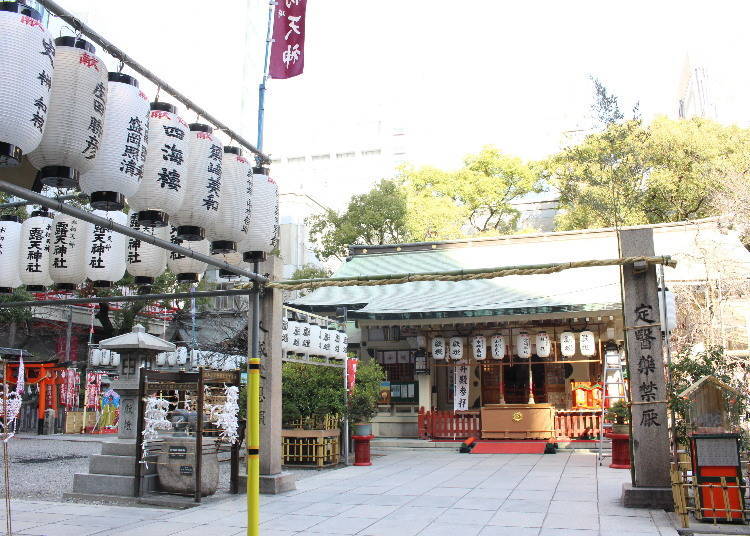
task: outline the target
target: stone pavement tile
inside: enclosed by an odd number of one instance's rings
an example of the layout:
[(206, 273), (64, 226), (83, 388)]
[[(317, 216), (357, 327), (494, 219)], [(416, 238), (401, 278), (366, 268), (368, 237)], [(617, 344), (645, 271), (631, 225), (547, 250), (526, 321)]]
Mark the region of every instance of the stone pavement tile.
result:
[(460, 508), (472, 510), (484, 510), (495, 511), (507, 500), (503, 498), (493, 498), (471, 497), (463, 497), (452, 506), (455, 508)]
[[(233, 514), (225, 513), (224, 516), (215, 521), (218, 524), (237, 527), (246, 527), (248, 518), (246, 512), (238, 512)], [(261, 507), (260, 516), (260, 524), (285, 515), (285, 513), (265, 512)]]
[(494, 511), (478, 510), (470, 510), (458, 508), (450, 508), (437, 519), (440, 523), (447, 523), (461, 525), (473, 525), (484, 526), (491, 519), (495, 512)]
[(493, 526), (483, 528), (480, 532), (478, 536), (538, 536), (540, 528), (533, 528)]
[(421, 536), (477, 536), (481, 529), (480, 525), (473, 526), (464, 524), (446, 523), (436, 521), (428, 526), (418, 534)]
[(150, 521), (136, 524), (132, 523), (119, 529), (106, 529), (102, 534), (117, 536), (169, 536), (181, 531), (189, 529), (195, 526), (195, 524), (189, 523), (183, 523), (167, 521)]
[(656, 525), (650, 517), (628, 516), (620, 516), (600, 515), (601, 534), (619, 533), (632, 532), (640, 532), (658, 534), (658, 529)]
[(540, 490), (528, 490), (516, 489), (511, 491), (508, 498), (514, 500), (551, 500), (555, 492), (554, 489)]
[(305, 507), (295, 512), (296, 514), (309, 515), (336, 516), (351, 509), (356, 507), (356, 505), (342, 504), (336, 503), (320, 502)]
[(331, 534), (354, 535), (376, 522), (376, 519), (371, 519), (359, 517), (347, 517), (338, 516), (328, 518), (324, 521), (305, 530), (305, 533), (322, 534)]
[(75, 512), (74, 515), (90, 515), (104, 517), (125, 518), (131, 523), (135, 520), (153, 520), (174, 515), (175, 511), (167, 509), (131, 507), (111, 506), (99, 506), (93, 510), (83, 509)]
[(513, 512), (546, 513), (549, 506), (549, 501), (539, 500), (515, 500), (509, 499), (504, 502), (500, 508), (500, 511)]
[(542, 525), (543, 528), (576, 529), (580, 529), (599, 530), (599, 522), (596, 516), (581, 516), (562, 514), (557, 514), (549, 513), (545, 518)]
[(503, 500), (507, 498), (510, 494), (512, 490), (501, 489), (477, 488), (467, 493), (463, 498), (475, 498), (492, 499)]
[[(66, 515), (101, 515), (100, 512), (117, 507), (113, 507), (98, 505), (93, 505), (74, 503), (54, 503), (53, 506), (45, 510), (44, 515), (51, 515), (57, 514)], [(122, 508), (135, 511), (132, 513), (140, 513), (141, 510), (149, 510), (145, 508), (135, 508), (119, 507), (116, 512)], [(160, 514), (172, 512), (171, 510), (167, 510), (159, 509)]]
[(554, 500), (549, 503), (548, 513), (572, 515), (597, 516), (599, 512), (597, 503), (592, 501), (558, 501)]
[(556, 479), (551, 480), (547, 479), (536, 479), (532, 480), (524, 480), (517, 485), (516, 489), (523, 490), (544, 490), (555, 489), (558, 484), (558, 480)]
[(380, 519), (394, 512), (399, 507), (395, 506), (367, 505), (354, 505), (354, 508), (348, 510), (341, 514), (344, 517), (371, 518), (369, 519)]
[(599, 530), (577, 529), (566, 529), (546, 528), (542, 528), (538, 536), (599, 536)]
[(594, 490), (580, 490), (576, 491), (562, 490), (556, 490), (553, 496), (553, 500), (572, 501), (584, 501), (589, 502), (598, 500), (598, 493)]
[[(207, 525), (199, 525), (174, 534), (174, 536), (233, 536), (238, 533), (238, 527), (219, 524), (215, 523), (212, 523)], [(246, 529), (243, 529), (242, 533), (246, 533)]]
[(101, 527), (87, 527), (79, 525), (65, 525), (52, 523), (29, 528), (18, 532), (15, 523), (13, 526), (13, 533), (21, 535), (48, 536), (87, 536), (102, 532), (104, 529)]
[(444, 487), (435, 487), (430, 490), (423, 495), (437, 496), (461, 497), (465, 495), (470, 492), (473, 488), (466, 488)]
[(70, 519), (58, 521), (61, 524), (77, 525), (87, 527), (99, 527), (100, 530), (116, 528), (121, 528), (132, 525), (132, 523), (121, 517), (95, 516), (81, 515), (83, 516), (74, 516)]
[[(297, 531), (293, 531), (270, 529), (262, 528), (260, 533), (264, 536), (288, 536), (297, 535), (302, 534)], [(232, 536), (246, 536), (246, 530), (244, 529)], [(204, 536), (210, 536), (208, 533)]]
[(394, 495), (373, 495), (364, 497), (368, 497), (367, 501), (363, 504), (369, 504), (387, 506), (402, 506), (414, 499), (414, 496)]
[(283, 500), (290, 502), (305, 502), (309, 503), (314, 502), (326, 501), (341, 493), (333, 491), (326, 492), (322, 492), (315, 490), (311, 491), (306, 491), (302, 493), (291, 496), (286, 496)]
[(620, 503), (618, 497), (618, 501), (600, 500), (598, 504), (600, 514), (607, 515), (634, 517), (649, 517), (651, 512), (647, 509), (637, 508), (626, 508)]
[[(18, 511), (12, 506), (11, 517), (13, 524), (17, 522), (35, 522), (37, 525), (53, 523), (66, 520), (73, 519), (77, 517), (71, 513), (67, 514), (59, 514), (42, 512)], [(0, 517), (4, 525), (5, 522), (5, 512), (1, 512)]]
[(268, 521), (261, 524), (261, 534), (266, 529), (264, 528), (282, 530), (303, 531), (329, 518), (328, 517), (322, 516), (288, 514)]
[(376, 522), (358, 533), (358, 536), (415, 536), (431, 523), (431, 521), (421, 521), (415, 520), (409, 521), (401, 519), (390, 519), (386, 518)]
[(454, 496), (438, 496), (422, 495), (407, 503), (410, 506), (421, 506), (444, 507), (451, 507), (462, 498)]
[(387, 486), (364, 486), (355, 488), (351, 491), (356, 494), (373, 495), (379, 495), (391, 490), (396, 486), (389, 485)]
[(222, 519), (228, 515), (226, 511), (203, 507), (199, 507), (182, 511), (170, 516), (169, 519), (180, 522), (189, 522), (195, 524), (204, 524)]
[(402, 506), (391, 513), (385, 519), (425, 520), (427, 521), (431, 521), (437, 518), (447, 510), (443, 507), (419, 506)]
[(277, 501), (261, 506), (262, 510), (266, 512), (283, 513), (295, 512), (301, 509), (316, 503), (311, 502), (301, 503), (286, 501)]
[(540, 513), (514, 512), (508, 512), (500, 511), (495, 513), (488, 523), (488, 525), (497, 525), (509, 527), (524, 527), (528, 528), (541, 527), (546, 514)]

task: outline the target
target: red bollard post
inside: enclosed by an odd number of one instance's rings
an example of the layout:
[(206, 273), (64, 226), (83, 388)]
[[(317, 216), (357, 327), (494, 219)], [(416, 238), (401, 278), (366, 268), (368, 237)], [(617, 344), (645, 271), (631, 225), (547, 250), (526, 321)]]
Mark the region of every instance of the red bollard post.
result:
[(604, 435), (612, 440), (612, 462), (609, 466), (610, 468), (621, 469), (630, 469), (631, 465), (630, 466), (629, 434), (608, 433)]
[(371, 466), (370, 441), (375, 437), (374, 435), (360, 436), (352, 436), (355, 442), (354, 448), (355, 452), (355, 466)]

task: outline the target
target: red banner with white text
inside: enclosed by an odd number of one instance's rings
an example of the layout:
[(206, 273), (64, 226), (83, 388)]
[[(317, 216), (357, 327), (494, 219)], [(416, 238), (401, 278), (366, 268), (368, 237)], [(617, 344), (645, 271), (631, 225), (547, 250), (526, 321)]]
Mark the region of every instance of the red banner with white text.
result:
[(278, 0), (275, 13), (269, 71), (270, 77), (274, 79), (287, 79), (302, 74), (304, 66), (304, 48), (306, 0)]
[(356, 373), (357, 369), (358, 361), (357, 359), (347, 359), (347, 388), (350, 393), (354, 386), (356, 379)]

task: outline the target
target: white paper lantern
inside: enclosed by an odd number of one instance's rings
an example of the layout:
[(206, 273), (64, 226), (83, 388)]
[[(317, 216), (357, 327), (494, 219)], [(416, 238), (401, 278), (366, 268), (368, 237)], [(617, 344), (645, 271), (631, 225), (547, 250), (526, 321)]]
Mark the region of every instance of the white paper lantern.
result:
[(118, 367), (120, 363), (121, 357), (119, 353), (112, 351), (110, 355), (111, 356), (110, 360), (111, 366), (116, 367)]
[(18, 258), (18, 266), (22, 283), (26, 285), (26, 289), (33, 292), (40, 292), (53, 283), (49, 273), (50, 239), (53, 219), (46, 210), (33, 211), (31, 217), (23, 222), (21, 236), (21, 252)]
[(86, 222), (65, 214), (57, 213), (53, 219), (51, 239), (49, 267), (50, 277), (55, 284), (55, 288), (59, 290), (72, 290), (85, 281), (86, 277), (86, 266), (89, 259), (87, 241), (90, 224)]
[(97, 367), (101, 365), (101, 360), (102, 350), (94, 348), (90, 350), (90, 363), (93, 367)]
[(283, 316), (281, 324), (281, 347), (284, 352), (288, 351), (289, 347), (289, 320)]
[(582, 331), (579, 336), (580, 350), (582, 355), (586, 357), (590, 357), (596, 355), (597, 352), (596, 347), (596, 342), (594, 333), (590, 331)]
[(529, 334), (526, 332), (521, 332), (517, 335), (516, 342), (516, 350), (517, 354), (520, 359), (529, 359), (531, 356), (531, 344)]
[(242, 242), (247, 236), (247, 231), (250, 220), (250, 194), (253, 180), (252, 167), (249, 161), (242, 156), (240, 148), (225, 146), (222, 162), (221, 193), (218, 211), (210, 227), (206, 231), (212, 242), (212, 253), (228, 253), (237, 251), (237, 244)]
[[(122, 234), (114, 232), (98, 225), (89, 225), (87, 235), (87, 258), (86, 275), (92, 282), (94, 287), (110, 288), (125, 275), (127, 258), (127, 245), (128, 237)], [(127, 217), (123, 212), (113, 211), (94, 210), (93, 214), (100, 217), (109, 219), (115, 223), (122, 225), (127, 225)]]
[(148, 135), (149, 105), (146, 95), (138, 89), (138, 81), (130, 75), (111, 71), (108, 75), (108, 84), (107, 103), (104, 124), (104, 132), (93, 168), (80, 176), (80, 189), (90, 195), (90, 204), (95, 209), (115, 211), (123, 209), (125, 200), (136, 193), (143, 175), (143, 167), (146, 157)]
[(101, 352), (101, 360), (100, 362), (101, 366), (110, 366), (111, 360), (111, 351), (106, 349), (102, 349)]
[(290, 351), (294, 353), (303, 353), (302, 338), (302, 330), (303, 326), (301, 322), (295, 321), (289, 321), (290, 331)]
[(238, 250), (243, 252), (246, 261), (261, 260), (276, 247), (278, 236), (278, 186), (269, 175), (269, 168), (255, 167), (253, 171), (253, 177), (250, 207), (250, 221), (247, 227), (247, 237), (238, 246)]
[(302, 353), (308, 354), (310, 351), (310, 347), (312, 343), (311, 336), (312, 333), (310, 324), (306, 322), (300, 324), (302, 329), (301, 341)]
[(487, 342), (484, 336), (479, 335), (471, 337), (471, 340), (473, 356), (476, 360), (482, 360), (486, 359), (487, 355)]
[[(164, 249), (149, 243), (133, 238), (128, 238), (127, 265), (127, 270), (135, 279), (135, 285), (152, 285), (155, 278), (159, 276), (165, 271), (166, 267), (168, 252)], [(138, 213), (133, 212), (130, 216), (130, 227), (144, 233), (163, 240), (169, 240), (169, 229), (165, 227), (144, 227), (139, 224)]]
[(14, 215), (2, 215), (0, 218), (0, 294), (7, 294), (12, 293), (15, 288), (19, 287), (22, 283), (18, 264), (21, 253), (21, 247), (22, 225), (20, 218)]
[(573, 357), (576, 352), (576, 342), (575, 335), (571, 332), (563, 332), (560, 336), (560, 352), (563, 357)]
[(216, 137), (212, 135), (212, 128), (206, 124), (194, 123), (189, 125), (188, 140), (187, 169), (187, 179), (183, 201), (179, 209), (172, 217), (172, 224), (178, 228), (178, 235), (182, 240), (195, 241), (203, 239), (206, 235), (205, 229), (210, 227), (217, 216), (221, 197), (221, 187), (223, 148), (222, 142)]
[[(199, 282), (207, 267), (206, 263), (183, 255), (175, 252), (169, 252), (167, 260), (167, 267), (175, 274), (179, 282)], [(170, 227), (170, 241), (175, 244), (201, 254), (209, 255), (210, 244), (206, 239), (188, 242), (177, 238), (177, 227)]]
[(457, 361), (463, 359), (463, 349), (464, 341), (462, 337), (451, 337), (449, 340), (449, 357), (452, 359)]
[(433, 337), (431, 346), (433, 359), (438, 360), (442, 360), (446, 358), (446, 340), (442, 337)]
[(188, 359), (188, 355), (189, 355), (187, 347), (178, 347), (177, 350), (177, 364), (181, 366), (183, 366), (187, 364)]
[(341, 359), (347, 359), (348, 355), (348, 335), (344, 332), (342, 330), (341, 335), (341, 345), (340, 349), (341, 355)]
[(546, 358), (550, 356), (551, 352), (551, 340), (546, 331), (541, 331), (536, 334), (536, 354), (541, 358)]
[(92, 44), (80, 38), (64, 36), (56, 39), (55, 69), (50, 97), (50, 103), (43, 137), (39, 146), (28, 155), (30, 163), (39, 170), (38, 179), (45, 185), (67, 188), (78, 188), (80, 174), (92, 170), (102, 140), (107, 97), (108, 73), (106, 66), (95, 54), (96, 50)]
[(501, 360), (505, 357), (506, 353), (506, 346), (505, 337), (502, 335), (493, 335), (491, 338), (491, 346), (492, 358), (497, 360)]
[(333, 344), (332, 335), (332, 331), (325, 326), (321, 328), (321, 343), (320, 345), (321, 355), (325, 357), (332, 357), (332, 350)]
[(143, 168), (143, 177), (136, 193), (128, 198), (128, 203), (132, 210), (137, 211), (140, 224), (149, 227), (154, 226), (165, 227), (180, 208), (184, 200), (186, 190), (188, 153), (189, 147), (188, 125), (178, 114), (175, 106), (164, 102), (152, 102), (150, 106), (149, 127), (149, 134), (146, 159)]
[(167, 352), (166, 358), (166, 362), (168, 366), (170, 366), (174, 367), (177, 363), (177, 361), (178, 357), (177, 352)]
[(156, 365), (159, 366), (164, 366), (166, 363), (166, 352), (161, 352), (156, 355)]
[(321, 334), (322, 330), (321, 326), (314, 324), (310, 324), (310, 341), (309, 354), (312, 355), (316, 355), (316, 356), (321, 354)]
[(52, 37), (41, 22), (41, 15), (33, 9), (18, 2), (1, 2), (0, 7), (0, 35), (2, 39), (0, 50), (0, 166), (14, 166), (20, 164), (22, 156), (34, 150), (41, 141), (47, 118), (54, 69), (55, 49)]

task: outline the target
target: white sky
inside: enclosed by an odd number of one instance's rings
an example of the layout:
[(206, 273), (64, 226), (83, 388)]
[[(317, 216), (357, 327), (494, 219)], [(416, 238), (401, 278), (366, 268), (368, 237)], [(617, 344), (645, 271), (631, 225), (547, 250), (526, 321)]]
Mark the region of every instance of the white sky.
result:
[[(267, 112), (267, 150), (288, 155), (309, 145), (348, 137), (360, 124), (379, 120), (406, 129), (412, 161), (456, 168), (464, 155), (489, 143), (526, 158), (539, 158), (559, 149), (562, 132), (586, 126), (592, 91), (588, 76), (597, 76), (630, 107), (638, 99), (644, 117), (675, 113), (679, 82), (686, 56), (706, 68), (721, 121), (747, 123), (750, 118), (747, 94), (750, 78), (745, 60), (750, 46), (750, 35), (745, 28), (750, 9), (747, 1), (632, 1), (607, 2), (589, 0), (508, 2), (499, 0), (308, 0), (305, 74), (295, 79), (271, 81)], [(131, 55), (253, 141), (255, 137), (255, 105), (267, 11), (262, 0), (234, 0), (213, 4), (191, 0), (141, 0), (117, 1), (65, 0), (61, 3)], [(249, 47), (244, 44), (248, 4), (251, 16)], [(243, 64), (247, 62), (251, 71), (243, 82)], [(242, 95), (249, 104), (240, 118)]]

